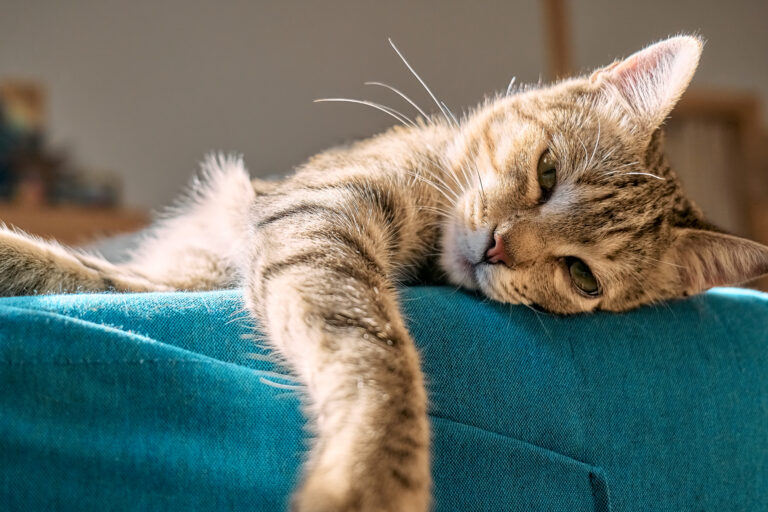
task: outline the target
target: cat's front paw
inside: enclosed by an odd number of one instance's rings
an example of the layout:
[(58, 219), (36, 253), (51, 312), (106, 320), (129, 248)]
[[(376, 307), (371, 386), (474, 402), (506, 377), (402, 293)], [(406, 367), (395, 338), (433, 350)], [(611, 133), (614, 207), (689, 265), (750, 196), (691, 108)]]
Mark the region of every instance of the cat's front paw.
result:
[(315, 470), (306, 479), (304, 483), (294, 495), (291, 508), (292, 512), (425, 512), (429, 509), (430, 495), (428, 477), (416, 481), (415, 474), (412, 480), (402, 475), (384, 474), (372, 475), (368, 478), (348, 478), (334, 471)]

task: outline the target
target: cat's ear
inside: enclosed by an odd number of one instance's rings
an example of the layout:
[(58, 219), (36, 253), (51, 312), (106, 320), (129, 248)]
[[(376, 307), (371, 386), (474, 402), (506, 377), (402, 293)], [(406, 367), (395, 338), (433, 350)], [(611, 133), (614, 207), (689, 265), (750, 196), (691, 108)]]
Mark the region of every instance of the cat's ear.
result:
[(654, 44), (624, 59), (594, 72), (589, 80), (598, 86), (602, 99), (622, 109), (630, 122), (636, 127), (649, 133), (653, 131), (663, 122), (687, 87), (695, 72), (702, 49), (702, 42), (699, 38), (690, 36), (677, 36)]
[(695, 294), (715, 286), (730, 286), (745, 283), (768, 273), (768, 247), (752, 241), (732, 235), (703, 229), (676, 228), (675, 240), (663, 259), (676, 271), (679, 278), (680, 291), (690, 295)]

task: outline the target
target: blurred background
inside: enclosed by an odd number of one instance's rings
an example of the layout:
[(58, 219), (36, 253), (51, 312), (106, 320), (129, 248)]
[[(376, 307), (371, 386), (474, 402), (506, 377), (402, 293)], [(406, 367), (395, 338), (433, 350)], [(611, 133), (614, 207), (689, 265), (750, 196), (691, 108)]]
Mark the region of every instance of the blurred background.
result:
[(430, 101), (387, 44), (390, 36), (439, 97), (457, 111), (477, 103), (485, 94), (505, 89), (513, 75), (522, 84), (585, 72), (667, 36), (683, 32), (701, 34), (707, 41), (701, 65), (691, 88), (668, 123), (671, 158), (692, 194), (716, 222), (735, 232), (768, 242), (768, 136), (765, 131), (768, 96), (768, 2), (761, 0), (631, 1), (595, 0), (485, 1), (481, 0), (277, 2), (168, 0), (153, 2), (0, 0), (0, 220), (70, 243), (81, 243), (94, 236), (136, 229), (147, 223), (149, 212), (170, 202), (182, 189), (206, 152), (217, 150), (242, 152), (253, 176), (284, 175), (310, 155), (332, 145), (385, 130), (394, 120), (372, 109), (353, 104), (312, 104), (314, 98), (337, 96), (376, 100), (403, 110), (408, 106), (386, 90), (362, 85), (366, 81), (383, 81), (401, 89), (426, 107)]

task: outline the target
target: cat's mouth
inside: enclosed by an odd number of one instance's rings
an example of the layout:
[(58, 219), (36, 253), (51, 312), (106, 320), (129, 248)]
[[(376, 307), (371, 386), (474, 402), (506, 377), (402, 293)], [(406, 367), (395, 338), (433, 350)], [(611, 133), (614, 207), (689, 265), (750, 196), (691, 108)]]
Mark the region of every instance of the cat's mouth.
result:
[(448, 224), (444, 233), (443, 252), (441, 259), (444, 269), (447, 273), (451, 282), (472, 290), (476, 290), (480, 288), (478, 273), (478, 266), (482, 264), (485, 249), (489, 235), (489, 230), (483, 228), (475, 230), (469, 229), (458, 222)]
[(475, 286), (477, 286), (476, 267), (479, 263), (473, 263), (466, 257), (460, 254), (459, 258), (459, 264), (463, 270), (472, 281)]

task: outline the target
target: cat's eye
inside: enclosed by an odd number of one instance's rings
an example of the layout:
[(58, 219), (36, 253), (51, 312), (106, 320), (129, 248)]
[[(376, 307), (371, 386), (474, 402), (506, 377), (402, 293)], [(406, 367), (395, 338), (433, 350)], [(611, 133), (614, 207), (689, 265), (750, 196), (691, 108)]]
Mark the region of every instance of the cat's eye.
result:
[(595, 277), (587, 264), (580, 259), (573, 257), (569, 257), (564, 259), (573, 283), (583, 294), (590, 296), (597, 296), (600, 292), (600, 287)]
[(537, 167), (537, 176), (541, 192), (540, 201), (542, 203), (548, 200), (555, 186), (557, 178), (557, 168), (556, 163), (550, 151), (549, 150), (545, 150), (540, 157)]

